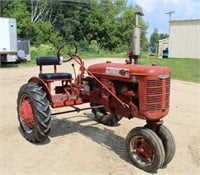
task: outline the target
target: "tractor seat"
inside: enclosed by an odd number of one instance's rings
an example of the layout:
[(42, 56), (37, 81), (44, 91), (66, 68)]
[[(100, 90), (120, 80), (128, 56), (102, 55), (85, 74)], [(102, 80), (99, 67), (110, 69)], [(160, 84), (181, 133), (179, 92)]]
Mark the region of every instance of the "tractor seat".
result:
[(73, 76), (69, 73), (42, 73), (38, 76), (40, 76), (40, 78), (48, 81), (49, 80), (60, 80), (71, 79), (72, 77)]
[(41, 66), (44, 65), (60, 65), (60, 59), (59, 61), (58, 57), (54, 56), (42, 56), (44, 57), (40, 57), (36, 59), (36, 64)]
[[(45, 56), (37, 58), (36, 63), (36, 64), (40, 66), (40, 72), (39, 77), (45, 81), (58, 80), (67, 80), (72, 78), (72, 75), (69, 73), (57, 73), (56, 69), (56, 65), (60, 65), (60, 61), (58, 57), (54, 56)], [(49, 65), (53, 65), (54, 67), (54, 73), (42, 73), (42, 66), (46, 66)]]

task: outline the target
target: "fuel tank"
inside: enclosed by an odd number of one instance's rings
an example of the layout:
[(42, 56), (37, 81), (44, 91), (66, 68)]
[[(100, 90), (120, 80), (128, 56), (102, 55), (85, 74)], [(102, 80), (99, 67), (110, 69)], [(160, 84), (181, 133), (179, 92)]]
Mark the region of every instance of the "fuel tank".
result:
[(153, 78), (153, 77), (162, 79), (169, 78), (171, 73), (170, 74), (170, 70), (168, 67), (152, 65), (127, 64), (117, 63), (112, 63), (108, 62), (110, 63), (101, 63), (92, 65), (88, 67), (88, 71), (95, 75), (95, 76), (104, 78), (117, 79), (127, 81), (132, 81), (132, 77), (139, 76), (147, 76)]

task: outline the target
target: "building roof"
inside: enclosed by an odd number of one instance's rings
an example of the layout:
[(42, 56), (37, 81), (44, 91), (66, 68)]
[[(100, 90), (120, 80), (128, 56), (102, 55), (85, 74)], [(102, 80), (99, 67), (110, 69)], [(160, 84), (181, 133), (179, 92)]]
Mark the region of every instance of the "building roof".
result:
[(170, 24), (175, 23), (186, 23), (187, 21), (187, 23), (191, 22), (195, 23), (194, 22), (200, 23), (200, 19), (186, 19), (184, 20), (172, 20), (171, 19)]
[(166, 42), (167, 41), (168, 42), (169, 41), (169, 37), (167, 38), (165, 38), (158, 41), (161, 42)]

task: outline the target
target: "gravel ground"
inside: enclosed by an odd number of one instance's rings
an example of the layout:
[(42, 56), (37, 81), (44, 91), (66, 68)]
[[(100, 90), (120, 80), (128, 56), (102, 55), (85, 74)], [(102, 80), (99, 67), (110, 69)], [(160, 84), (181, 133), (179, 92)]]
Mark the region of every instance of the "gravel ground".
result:
[[(48, 140), (41, 144), (34, 144), (30, 143), (23, 138), (19, 130), (19, 124), (17, 119), (16, 104), (17, 93), (20, 86), (26, 82), (32, 76), (36, 76), (38, 72), (38, 67), (34, 66), (25, 67), (21, 66), (2, 68), (0, 70), (0, 161), (0, 171), (2, 175), (55, 175), (94, 175), (140, 175), (149, 174), (132, 165), (128, 158), (125, 147), (125, 140), (126, 136), (131, 129), (135, 127), (144, 125), (145, 121), (137, 119), (128, 120), (124, 118), (120, 121), (120, 125), (116, 127), (107, 127), (94, 121), (90, 111), (87, 111), (56, 116), (52, 119), (52, 128)], [(176, 153), (174, 158), (168, 166), (162, 169), (158, 170), (157, 174), (162, 175), (200, 175), (200, 84), (191, 83), (182, 81), (172, 80), (171, 95), (171, 105), (170, 112), (164, 120), (165, 124), (173, 134), (176, 142)], [(87, 59), (86, 65), (104, 61), (106, 59)], [(65, 63), (59, 67), (63, 71), (72, 69), (69, 64)], [(113, 59), (112, 57), (113, 62), (122, 62), (122, 59)], [(45, 68), (48, 70), (51, 68)], [(85, 103), (83, 106), (87, 106)]]

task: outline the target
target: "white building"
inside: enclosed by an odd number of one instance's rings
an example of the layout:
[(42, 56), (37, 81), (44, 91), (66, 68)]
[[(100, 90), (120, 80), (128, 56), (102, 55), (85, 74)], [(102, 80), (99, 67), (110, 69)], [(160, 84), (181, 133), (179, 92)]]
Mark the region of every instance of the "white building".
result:
[[(168, 45), (169, 51), (169, 57), (176, 58), (199, 58), (200, 60), (200, 19), (193, 19), (191, 20), (176, 20), (170, 21), (170, 32)], [(164, 40), (160, 40), (159, 45), (158, 52), (158, 56), (162, 57), (162, 51), (166, 48), (167, 38)], [(164, 44), (165, 42), (165, 46)]]
[(166, 39), (159, 40), (158, 46), (159, 45), (158, 50), (157, 54), (158, 52), (158, 57), (161, 58), (163, 57), (163, 51), (167, 49), (168, 49), (169, 45), (169, 38), (164, 38)]

